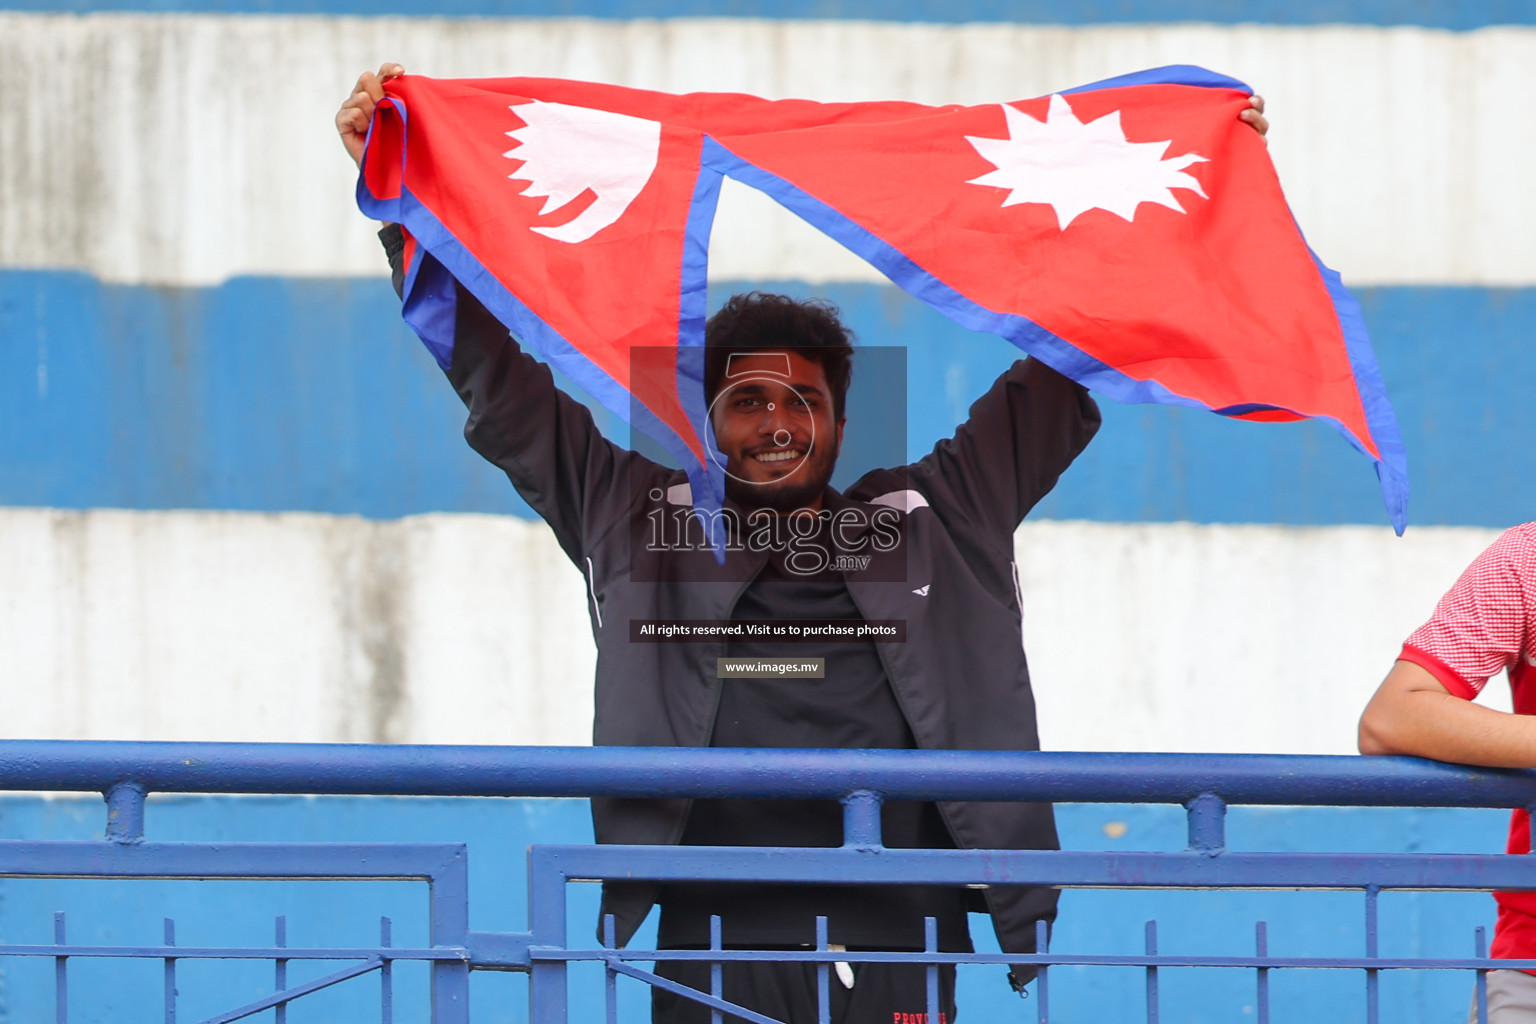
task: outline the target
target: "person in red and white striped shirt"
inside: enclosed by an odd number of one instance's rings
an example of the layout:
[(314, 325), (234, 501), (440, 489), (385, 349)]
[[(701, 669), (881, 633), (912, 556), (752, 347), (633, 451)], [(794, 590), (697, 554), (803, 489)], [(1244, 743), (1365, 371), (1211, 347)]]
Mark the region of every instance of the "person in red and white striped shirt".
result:
[[(1472, 562), (1437, 606), (1431, 618), (1409, 636), (1392, 669), (1364, 711), (1358, 728), (1361, 753), (1412, 755), (1456, 763), (1509, 768), (1536, 768), (1536, 573), (1536, 522), (1511, 528)], [(1498, 915), (1491, 955), (1500, 959), (1536, 959), (1536, 892), (1497, 893)], [(1504, 969), (1489, 973), (1489, 1024), (1536, 1024), (1536, 973)], [(1472, 704), (1493, 675), (1507, 670), (1512, 691), (1514, 715)], [(1526, 810), (1514, 811), (1507, 848), (1510, 854), (1530, 853), (1530, 823)]]

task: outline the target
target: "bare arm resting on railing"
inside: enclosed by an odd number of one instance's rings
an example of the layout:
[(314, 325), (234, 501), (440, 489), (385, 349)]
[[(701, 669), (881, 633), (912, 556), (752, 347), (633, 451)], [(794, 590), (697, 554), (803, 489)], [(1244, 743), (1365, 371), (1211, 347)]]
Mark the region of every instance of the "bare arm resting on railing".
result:
[[(1438, 604), (1431, 619), (1409, 636), (1396, 663), (1361, 716), (1358, 747), (1365, 754), (1405, 754), (1467, 764), (1512, 768), (1536, 767), (1536, 522), (1512, 528), (1476, 558)], [(1502, 890), (1494, 895), (1500, 907), (1489, 956), (1495, 959), (1520, 960), (1536, 957), (1536, 892)], [(1532, 1019), (1523, 1008), (1536, 999), (1536, 978), (1517, 969), (1488, 971), (1486, 994), (1474, 997), (1469, 1020), (1511, 1024)], [(1508, 671), (1515, 714), (1507, 714), (1472, 704), (1490, 677), (1501, 671)], [(1526, 795), (1512, 815), (1506, 853), (1526, 856), (1531, 850), (1531, 822)], [(1478, 1014), (1480, 1000), (1488, 1010), (1485, 1019)]]
[[(1536, 667), (1536, 523), (1511, 529), (1473, 562), (1438, 605), (1432, 619), (1410, 636), (1402, 654), (1364, 711), (1359, 725), (1359, 750), (1367, 754), (1406, 754), (1460, 763), (1509, 768), (1536, 768)], [(1471, 703), (1491, 676), (1509, 670), (1517, 714), (1508, 714)]]
[(1358, 741), (1360, 753), (1378, 755), (1410, 755), (1464, 764), (1511, 768), (1536, 768), (1536, 717), (1500, 712), (1452, 695), (1429, 671), (1411, 661), (1397, 661), (1373, 697), (1360, 720)]

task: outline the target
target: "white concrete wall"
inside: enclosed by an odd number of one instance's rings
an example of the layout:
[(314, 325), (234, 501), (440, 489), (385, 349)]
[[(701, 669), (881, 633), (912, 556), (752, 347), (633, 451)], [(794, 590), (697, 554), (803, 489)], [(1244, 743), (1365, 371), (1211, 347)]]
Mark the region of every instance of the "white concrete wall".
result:
[[(0, 737), (555, 744), (589, 743), (593, 657), (583, 580), (541, 523), (482, 516), (431, 515), (384, 523), (328, 516), (0, 509)], [(1408, 632), (1427, 616), (1441, 593), (1495, 531), (1417, 527), (1400, 541), (1384, 529), (1044, 523), (1023, 526), (1016, 539), (1026, 603), (1025, 626), (1045, 745), (1052, 749), (1352, 753), (1354, 721)]]
[[(1383, 528), (1343, 526), (1312, 528), (1243, 525), (1043, 523), (1022, 526), (1016, 540), (1025, 604), (1025, 632), (1044, 745), (1050, 749), (1354, 754), (1357, 718), (1411, 631), (1427, 619), (1441, 595), (1499, 531), (1469, 528), (1414, 527), (1400, 539)], [(1509, 711), (1508, 687), (1490, 684), (1480, 701)]]
[(0, 735), (11, 738), (183, 739), (271, 741), (529, 743), (581, 744), (590, 741), (594, 652), (584, 621), (584, 583), (540, 523), (490, 516), (429, 516), (384, 523), (317, 515), (0, 509)]
[[(1497, 28), (1465, 33), (1374, 27), (909, 25), (837, 22), (368, 19), (0, 13), (0, 269), (66, 267), (122, 282), (197, 286), (237, 274), (378, 275), (383, 269), (371, 226), (352, 206), (353, 170), (335, 139), (331, 117), (359, 71), (391, 58), (432, 76), (554, 74), (672, 90), (741, 90), (771, 96), (979, 103), (1032, 96), (1144, 67), (1193, 62), (1249, 81), (1270, 100), (1271, 149), (1299, 220), (1317, 251), (1351, 283), (1535, 285), (1536, 141), (1526, 110), (1536, 72), (1536, 29)], [(386, 524), (320, 516), (0, 509), (0, 734), (7, 736), (582, 744), (589, 735), (592, 656), (581, 581), (537, 522), (434, 515)], [(1051, 748), (1349, 752), (1357, 711), (1406, 636), (1491, 532), (1414, 527), (1402, 541), (1379, 529), (1034, 523), (1020, 531), (1029, 642), (1045, 740)], [(753, 193), (737, 189), (723, 199), (712, 270), (724, 279), (872, 280), (870, 270)]]
[[(1069, 28), (1001, 25), (923, 25), (752, 20), (606, 21), (32, 14), (0, 14), (0, 267), (78, 267), (119, 282), (210, 283), (234, 274), (378, 274), (377, 243), (351, 203), (352, 169), (333, 135), (332, 116), (359, 71), (389, 59), (433, 76), (555, 75), (669, 90), (738, 90), (770, 96), (980, 103), (1035, 96), (1148, 66), (1197, 63), (1248, 81), (1268, 98), (1275, 125), (1271, 148), (1298, 219), (1316, 250), (1351, 283), (1529, 284), (1536, 281), (1536, 247), (1528, 243), (1536, 202), (1528, 177), (1536, 161), (1536, 135), (1525, 128), (1536, 55), (1536, 29), (1508, 27), (1458, 33), (1410, 28), (1147, 25)], [(724, 200), (713, 271), (725, 279), (873, 280), (870, 269), (752, 195), (732, 194)]]

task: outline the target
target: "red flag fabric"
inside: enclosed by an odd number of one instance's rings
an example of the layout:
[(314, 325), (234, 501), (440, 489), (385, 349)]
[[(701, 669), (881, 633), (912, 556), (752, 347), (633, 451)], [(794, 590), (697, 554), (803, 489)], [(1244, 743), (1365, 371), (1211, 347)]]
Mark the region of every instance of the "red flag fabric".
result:
[[(1252, 92), (1241, 83), (1196, 67), (1159, 68), (1031, 100), (975, 106), (931, 106), (893, 102), (828, 104), (727, 94), (674, 95), (559, 79), (437, 80), (412, 75), (390, 81), (374, 121), (357, 193), (364, 213), (402, 224), (415, 243), (407, 275), (406, 316), (444, 366), (452, 354), (451, 273), (528, 344), (625, 419), (662, 442), (688, 468), (697, 502), (717, 505), (722, 479), (703, 409), (702, 352), (708, 237), (722, 175), (758, 188), (874, 265), (899, 286), (967, 327), (996, 333), (1099, 393), (1120, 401), (1186, 405), (1244, 419), (1325, 419), (1374, 462), (1393, 526), (1403, 531), (1408, 490), (1403, 446), (1356, 302), (1309, 249), (1293, 220), (1261, 137), (1237, 120)], [(630, 357), (638, 347), (677, 353), (662, 364)]]

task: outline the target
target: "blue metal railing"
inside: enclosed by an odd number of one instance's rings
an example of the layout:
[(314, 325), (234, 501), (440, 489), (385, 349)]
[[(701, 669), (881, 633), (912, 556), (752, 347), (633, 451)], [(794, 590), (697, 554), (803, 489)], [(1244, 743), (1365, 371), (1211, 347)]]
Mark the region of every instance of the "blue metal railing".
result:
[[(1133, 966), (1145, 972), (1147, 1021), (1159, 1019), (1159, 970), (1183, 966), (1252, 970), (1259, 1022), (1268, 1022), (1271, 974), (1288, 968), (1362, 971), (1368, 1024), (1378, 1024), (1381, 971), (1451, 969), (1476, 972), (1477, 1002), (1484, 1006), (1484, 972), (1495, 967), (1536, 967), (1536, 961), (1489, 960), (1480, 935), (1474, 956), (1456, 958), (1380, 956), (1378, 899), (1388, 889), (1536, 889), (1536, 859), (1490, 854), (1235, 852), (1226, 847), (1225, 818), (1230, 805), (1313, 805), (1367, 807), (1524, 807), (1536, 802), (1536, 773), (1483, 770), (1398, 758), (1235, 755), (457, 747), (0, 741), (0, 789), (101, 792), (108, 803), (105, 838), (95, 842), (0, 841), (0, 876), (71, 878), (412, 879), (428, 883), (428, 945), (391, 946), (387, 920), (376, 946), (288, 947), (280, 923), (271, 947), (178, 947), (169, 921), (161, 946), (70, 945), (60, 916), (52, 944), (0, 944), (0, 956), (53, 957), (57, 973), (55, 1020), (67, 1021), (70, 959), (82, 957), (156, 958), (165, 963), (165, 1019), (176, 1020), (176, 963), (187, 960), (239, 958), (274, 963), (274, 992), (207, 1019), (228, 1022), (286, 1005), (315, 991), (367, 975), (379, 975), (380, 1020), (392, 1019), (390, 972), (399, 961), (423, 962), (431, 973), (431, 1018), (439, 1024), (466, 1022), (471, 969), (528, 971), (532, 1020), (565, 1020), (569, 964), (587, 960), (605, 965), (608, 1017), (615, 1020), (614, 978), (623, 975), (675, 990), (680, 987), (634, 964), (638, 961), (800, 960), (819, 964), (824, 1007), (829, 964), (902, 961), (930, 964), (929, 1020), (937, 1020), (936, 964), (1025, 963), (1039, 968), (1034, 1009), (1040, 1024), (1050, 1021), (1050, 968)], [(1270, 957), (1264, 923), (1256, 923), (1253, 955), (1171, 955), (1158, 952), (1156, 924), (1148, 923), (1142, 955), (1059, 953), (1049, 950), (1042, 926), (1036, 954), (938, 952), (931, 934), (927, 953), (829, 951), (822, 922), (818, 949), (801, 951), (614, 949), (612, 939), (599, 947), (572, 946), (566, 933), (568, 882), (606, 878), (662, 881), (845, 882), (972, 885), (1039, 884), (1065, 887), (1349, 889), (1365, 894), (1365, 950), (1356, 957)], [(530, 851), (528, 931), (470, 931), (466, 849), (457, 844), (159, 843), (145, 840), (144, 803), (149, 793), (269, 793), (542, 797), (559, 796), (836, 799), (844, 802), (845, 844), (839, 848), (774, 849), (534, 846)], [(1184, 851), (893, 850), (880, 846), (879, 807), (888, 798), (1175, 804), (1185, 809), (1189, 840)], [(302, 960), (349, 962), (333, 973), (290, 987), (285, 967)], [(713, 1009), (767, 1021), (722, 1000), (717, 983), (712, 993), (684, 992)]]

